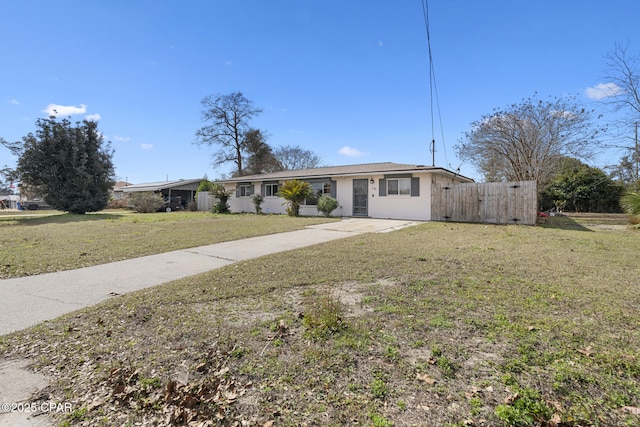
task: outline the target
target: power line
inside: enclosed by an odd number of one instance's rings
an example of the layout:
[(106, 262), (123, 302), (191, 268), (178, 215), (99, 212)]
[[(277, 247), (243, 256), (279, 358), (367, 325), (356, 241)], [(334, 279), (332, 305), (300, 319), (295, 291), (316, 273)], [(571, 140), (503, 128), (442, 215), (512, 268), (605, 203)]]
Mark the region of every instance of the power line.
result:
[(448, 164), (445, 141), (444, 143), (444, 132), (442, 122), (442, 117), (440, 108), (435, 73), (431, 44), (428, 5), (428, 0), (422, 0), (422, 4), (424, 21), (427, 37), (429, 68), (429, 84), (431, 129), (432, 129), (431, 135), (432, 137), (430, 148), (432, 155), (432, 166), (435, 166), (435, 131), (434, 108), (434, 93), (438, 115), (439, 123), (442, 135), (442, 139), (445, 158), (445, 164)]

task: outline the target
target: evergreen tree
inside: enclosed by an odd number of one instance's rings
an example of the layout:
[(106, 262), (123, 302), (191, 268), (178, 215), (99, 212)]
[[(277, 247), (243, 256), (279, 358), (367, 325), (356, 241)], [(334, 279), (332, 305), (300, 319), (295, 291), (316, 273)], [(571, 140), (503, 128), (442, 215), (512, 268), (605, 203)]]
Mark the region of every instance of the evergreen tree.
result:
[(56, 209), (77, 214), (98, 211), (105, 208), (109, 200), (111, 190), (115, 182), (114, 167), (112, 162), (113, 152), (98, 130), (96, 122), (90, 121), (76, 122), (74, 127), (68, 119), (58, 121), (53, 116), (46, 119), (38, 119), (36, 123), (37, 129), (35, 135), (30, 133), (17, 143), (7, 144), (18, 157), (16, 172), (22, 183), (42, 195), (46, 203)]
[(565, 157), (558, 160), (561, 166), (557, 173), (541, 191), (541, 201), (543, 210), (551, 209), (556, 201), (564, 202), (566, 211), (587, 212), (620, 212), (619, 200), (624, 191), (624, 186), (618, 182), (613, 181), (605, 172), (600, 169), (586, 165), (577, 159)]
[(246, 166), (243, 171), (243, 175), (253, 175), (274, 172), (283, 169), (275, 157), (272, 149), (266, 141), (266, 137), (260, 130), (251, 128), (246, 133), (243, 140), (244, 151), (247, 155)]

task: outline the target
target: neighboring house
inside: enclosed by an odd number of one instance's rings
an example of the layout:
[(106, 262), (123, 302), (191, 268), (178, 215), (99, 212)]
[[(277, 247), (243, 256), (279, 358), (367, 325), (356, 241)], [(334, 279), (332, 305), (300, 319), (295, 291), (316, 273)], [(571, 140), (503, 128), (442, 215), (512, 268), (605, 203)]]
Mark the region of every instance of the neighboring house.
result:
[(194, 202), (196, 191), (200, 183), (201, 179), (192, 179), (182, 180), (157, 182), (130, 185), (114, 188), (114, 199), (126, 198), (126, 195), (135, 192), (151, 192), (160, 193), (168, 200), (175, 200), (179, 198), (182, 206), (184, 209), (189, 203)]
[[(338, 216), (384, 218), (419, 220), (431, 220), (431, 189), (434, 184), (474, 182), (473, 180), (443, 168), (418, 165), (388, 163), (362, 164), (287, 171), (241, 177), (218, 181), (228, 190), (234, 191), (228, 202), (232, 212), (255, 212), (255, 207), (251, 198), (255, 194), (261, 194), (264, 200), (261, 206), (264, 213), (286, 213), (286, 201), (277, 196), (278, 189), (285, 181), (297, 179), (309, 182), (318, 196), (324, 194), (330, 195), (338, 200), (339, 206), (331, 215)], [(300, 215), (319, 215), (316, 207), (317, 197), (308, 198), (300, 210)]]
[(124, 197), (124, 193), (120, 189), (123, 187), (133, 185), (125, 181), (117, 181), (114, 185), (112, 191), (113, 200), (122, 200)]
[(0, 209), (18, 209), (20, 201), (20, 195), (10, 194), (3, 194), (5, 195), (0, 195)]

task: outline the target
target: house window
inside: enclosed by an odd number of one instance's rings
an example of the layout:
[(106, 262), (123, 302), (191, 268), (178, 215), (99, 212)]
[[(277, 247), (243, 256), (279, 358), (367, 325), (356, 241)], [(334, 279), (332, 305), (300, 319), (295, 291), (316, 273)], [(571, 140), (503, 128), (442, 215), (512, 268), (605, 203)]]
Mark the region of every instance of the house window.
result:
[(387, 181), (387, 195), (404, 195), (411, 196), (411, 178), (389, 178), (385, 181)]
[(401, 176), (387, 176), (379, 180), (379, 197), (390, 196), (401, 196), (420, 197), (420, 177), (412, 177), (408, 174)]
[(331, 182), (316, 182), (314, 183), (310, 183), (314, 193), (314, 195), (306, 199), (304, 205), (317, 205), (318, 198), (322, 195), (331, 195)]
[(265, 192), (264, 196), (267, 197), (273, 197), (277, 196), (278, 190), (278, 186), (277, 182), (272, 184), (265, 184)]
[(243, 184), (238, 186), (238, 193), (239, 197), (249, 197), (253, 195), (253, 186), (251, 185), (247, 185)]

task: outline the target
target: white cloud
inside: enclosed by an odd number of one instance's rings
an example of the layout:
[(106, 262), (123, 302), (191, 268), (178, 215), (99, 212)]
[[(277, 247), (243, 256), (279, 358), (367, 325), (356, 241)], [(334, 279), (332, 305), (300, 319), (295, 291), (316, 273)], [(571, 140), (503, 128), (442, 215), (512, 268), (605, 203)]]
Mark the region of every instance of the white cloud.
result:
[(228, 60), (224, 62), (224, 66), (229, 66), (233, 65), (233, 62), (230, 60)]
[(153, 146), (152, 144), (148, 144), (142, 143), (144, 144), (140, 144), (141, 149), (145, 150), (149, 150), (153, 148)]
[(85, 116), (85, 119), (89, 121), (99, 121), (101, 117), (100, 114), (93, 114)]
[(573, 119), (577, 117), (577, 115), (570, 111), (554, 110), (550, 112), (552, 116), (567, 119)]
[(355, 148), (354, 148), (347, 146), (343, 146), (337, 151), (341, 154), (348, 157), (359, 157), (364, 155), (365, 153)]
[(622, 93), (623, 91), (621, 87), (614, 83), (610, 82), (611, 83), (600, 83), (593, 87), (588, 87), (585, 91), (587, 97), (596, 100), (600, 100), (605, 98), (614, 97)]
[(130, 137), (124, 137), (116, 135), (114, 135), (113, 138), (115, 141), (120, 142), (126, 142), (130, 140)]
[(73, 106), (65, 106), (57, 104), (49, 104), (43, 111), (49, 116), (67, 116), (81, 114), (85, 114), (87, 110), (87, 106), (81, 103), (79, 107)]
[(15, 105), (19, 105), (21, 103), (15, 99), (10, 99), (12, 100), (7, 101), (11, 104)]

